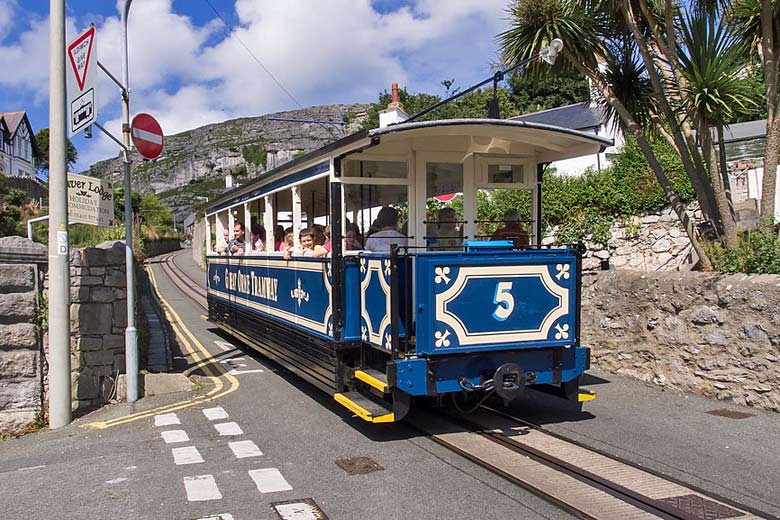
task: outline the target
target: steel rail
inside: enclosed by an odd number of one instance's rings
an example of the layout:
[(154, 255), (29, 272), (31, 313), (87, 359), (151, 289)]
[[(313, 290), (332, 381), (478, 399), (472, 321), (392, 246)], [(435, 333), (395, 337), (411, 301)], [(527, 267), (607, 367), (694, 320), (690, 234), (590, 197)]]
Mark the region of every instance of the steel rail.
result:
[(184, 295), (204, 310), (208, 310), (208, 306), (205, 297), (205, 293), (202, 293), (193, 288), (193, 286), (197, 287), (197, 283), (180, 269), (173, 260), (174, 253), (169, 253), (156, 262), (160, 265), (163, 271), (175, 287)]

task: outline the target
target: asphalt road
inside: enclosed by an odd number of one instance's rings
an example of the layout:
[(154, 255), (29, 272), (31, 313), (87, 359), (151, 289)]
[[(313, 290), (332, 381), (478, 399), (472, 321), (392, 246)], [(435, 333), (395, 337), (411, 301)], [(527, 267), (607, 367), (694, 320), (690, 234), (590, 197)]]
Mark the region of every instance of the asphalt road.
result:
[[(192, 371), (204, 385), (195, 393), (171, 394), (106, 407), (79, 419), (72, 425), (55, 431), (44, 431), (0, 444), (0, 518), (198, 519), (202, 518), (265, 519), (278, 518), (272, 504), (310, 499), (331, 519), (485, 518), (563, 519), (571, 517), (554, 506), (459, 457), (402, 424), (370, 425), (354, 417), (325, 394), (275, 365), (241, 348), (198, 317), (203, 312), (173, 286), (157, 263), (152, 266), (161, 293), (174, 310), (191, 335), (182, 334), (190, 346), (179, 340), (179, 362), (194, 363), (187, 351), (198, 343), (221, 360), (226, 370), (232, 370), (237, 385), (222, 377), (221, 397), (205, 402), (192, 397), (216, 390), (202, 367)], [(335, 464), (336, 460), (367, 456), (383, 468), (365, 475), (350, 475)], [(96, 422), (113, 425), (102, 430), (87, 426)]]
[[(272, 506), (281, 502), (312, 500), (330, 519), (460, 518), (570, 518), (567, 513), (444, 449), (403, 424), (371, 425), (354, 418), (325, 394), (224, 335), (198, 317), (203, 311), (176, 289), (157, 264), (151, 264), (161, 293), (176, 313), (171, 320), (179, 328), (177, 367), (190, 370), (203, 386), (195, 392), (161, 396), (106, 407), (77, 420), (72, 426), (0, 443), (0, 518), (120, 518), (201, 519), (227, 513), (226, 520), (278, 518)], [(554, 432), (780, 518), (780, 415), (683, 394), (593, 370), (589, 387), (599, 395), (580, 412), (544, 396), (530, 392), (508, 411)], [(348, 475), (335, 460), (367, 456), (383, 469), (362, 475)], [(216, 386), (204, 368), (194, 365), (201, 346), (233, 377), (222, 376)], [(187, 250), (176, 259), (178, 265), (202, 284), (203, 276), (192, 263)], [(750, 414), (739, 420), (706, 413), (720, 408)], [(104, 430), (86, 426), (97, 423), (112, 425)]]

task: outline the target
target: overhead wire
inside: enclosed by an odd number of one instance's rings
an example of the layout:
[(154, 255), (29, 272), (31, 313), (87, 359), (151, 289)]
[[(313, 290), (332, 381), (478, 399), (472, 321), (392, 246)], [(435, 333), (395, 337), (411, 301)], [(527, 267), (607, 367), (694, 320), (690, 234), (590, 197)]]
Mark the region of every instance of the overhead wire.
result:
[[(237, 40), (258, 65), (272, 80), (283, 93), (292, 100), (295, 105), (300, 109), (304, 110), (304, 107), (274, 75), (252, 51), (246, 43), (238, 36), (233, 28), (217, 9), (213, 5), (210, 0), (204, 0), (205, 2), (212, 10), (225, 26), (233, 37)], [(332, 135), (333, 129), (321, 123), (316, 123), (328, 131)]]

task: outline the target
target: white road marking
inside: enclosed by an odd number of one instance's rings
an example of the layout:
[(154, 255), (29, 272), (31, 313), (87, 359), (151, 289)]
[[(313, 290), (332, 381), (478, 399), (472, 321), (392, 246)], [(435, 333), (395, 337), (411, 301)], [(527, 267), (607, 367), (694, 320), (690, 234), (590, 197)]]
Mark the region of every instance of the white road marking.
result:
[(223, 341), (215, 340), (215, 344), (223, 351), (228, 351), (233, 350), (237, 347), (228, 342)]
[(229, 446), (233, 452), (236, 458), (244, 458), (262, 456), (262, 452), (252, 440), (246, 440), (242, 441), (229, 442)]
[(248, 365), (245, 363), (233, 363), (236, 361), (243, 361), (246, 359), (243, 357), (231, 357), (233, 358), (228, 358), (220, 361), (221, 364), (228, 364), (232, 366), (242, 367), (246, 367)]
[(234, 375), (239, 375), (253, 373), (264, 373), (263, 369), (238, 370), (234, 368), (229, 371), (229, 374)]
[(157, 427), (162, 426), (177, 425), (181, 424), (179, 419), (175, 413), (167, 413), (169, 414), (154, 415), (154, 426)]
[(242, 430), (237, 423), (233, 422), (226, 423), (222, 423), (214, 424), (214, 426), (221, 436), (240, 435), (244, 434)]
[(105, 482), (105, 483), (110, 484), (115, 484), (127, 481), (127, 478), (116, 478), (118, 479), (114, 479), (106, 481)]
[(190, 440), (185, 430), (170, 430), (168, 431), (162, 431), (161, 435), (166, 444), (177, 443), (182, 442), (186, 442)]
[(23, 467), (18, 469), (18, 471), (26, 471), (30, 470), (41, 469), (46, 467), (46, 465), (38, 465), (40, 466), (27, 467)]
[(227, 513), (223, 513), (215, 515), (206, 517), (199, 518), (198, 520), (234, 520), (234, 518), (231, 514)]
[(255, 483), (258, 489), (262, 493), (266, 493), (293, 490), (293, 488), (286, 481), (277, 468), (265, 468), (263, 469), (250, 470), (248, 473)]
[(175, 465), (181, 465), (203, 463), (204, 460), (195, 446), (187, 446), (185, 447), (173, 448), (172, 452), (174, 459)]
[(222, 499), (222, 495), (217, 486), (213, 475), (202, 475), (193, 477), (184, 477), (184, 483), (188, 500), (191, 501), (202, 501)]
[(277, 504), (273, 506), (277, 513), (278, 513), (282, 520), (320, 520), (322, 517), (312, 505), (306, 503), (300, 502), (298, 503)]
[(202, 411), (206, 418), (210, 421), (225, 419), (229, 417), (227, 413), (223, 408), (218, 406), (213, 408), (203, 409)]
[(137, 466), (129, 466), (123, 469), (129, 470), (133, 470), (137, 469)]

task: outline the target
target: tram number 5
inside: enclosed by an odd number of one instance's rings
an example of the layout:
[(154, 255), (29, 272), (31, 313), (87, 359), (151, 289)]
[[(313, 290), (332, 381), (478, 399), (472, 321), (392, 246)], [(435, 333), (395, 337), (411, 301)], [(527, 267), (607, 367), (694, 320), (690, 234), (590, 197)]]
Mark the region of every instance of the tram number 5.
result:
[(513, 312), (515, 304), (514, 299), (511, 293), (512, 286), (512, 282), (506, 281), (504, 282), (497, 282), (493, 303), (498, 305), (497, 306), (492, 315), (494, 319), (501, 321), (505, 321)]

